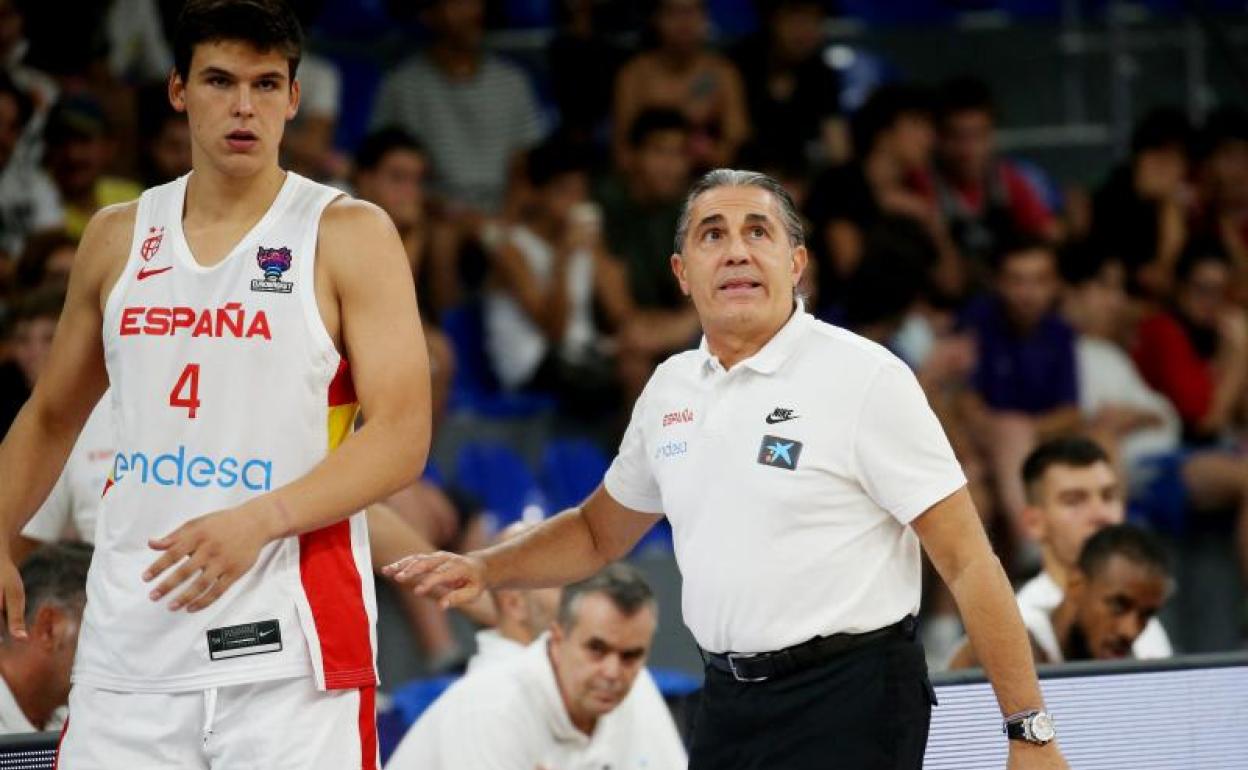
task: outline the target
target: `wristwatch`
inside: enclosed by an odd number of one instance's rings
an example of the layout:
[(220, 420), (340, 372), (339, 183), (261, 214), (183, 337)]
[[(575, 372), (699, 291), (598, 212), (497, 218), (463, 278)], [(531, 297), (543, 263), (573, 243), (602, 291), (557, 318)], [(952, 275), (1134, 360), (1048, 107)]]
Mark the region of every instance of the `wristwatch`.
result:
[(1030, 710), (1008, 716), (1004, 719), (1003, 731), (1010, 740), (1020, 740), (1037, 745), (1046, 745), (1056, 737), (1054, 722), (1050, 714), (1041, 710)]

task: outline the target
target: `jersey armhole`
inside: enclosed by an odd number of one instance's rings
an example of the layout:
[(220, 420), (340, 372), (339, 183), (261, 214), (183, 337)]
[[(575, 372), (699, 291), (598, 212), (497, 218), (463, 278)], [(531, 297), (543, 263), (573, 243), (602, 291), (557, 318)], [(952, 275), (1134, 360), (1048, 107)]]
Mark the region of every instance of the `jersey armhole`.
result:
[(130, 243), (123, 267), (114, 285), (110, 288), (102, 314), (102, 336), (106, 341), (108, 330), (112, 327), (127, 290), (127, 278), (132, 272), (132, 267), (140, 261), (140, 245), (144, 239), (140, 231), (149, 222), (152, 203), (153, 189), (143, 191), (138, 200)]
[(326, 186), (321, 195), (311, 202), (308, 220), (311, 224), (303, 245), (303, 253), (308, 256), (300, 262), (299, 279), (296, 288), (308, 327), (317, 350), (327, 360), (335, 364), (345, 358), (345, 353), (337, 349), (327, 329), (319, 307), (315, 284), (317, 253), (319, 246), (319, 233), (325, 211), (330, 204), (345, 197), (345, 193)]

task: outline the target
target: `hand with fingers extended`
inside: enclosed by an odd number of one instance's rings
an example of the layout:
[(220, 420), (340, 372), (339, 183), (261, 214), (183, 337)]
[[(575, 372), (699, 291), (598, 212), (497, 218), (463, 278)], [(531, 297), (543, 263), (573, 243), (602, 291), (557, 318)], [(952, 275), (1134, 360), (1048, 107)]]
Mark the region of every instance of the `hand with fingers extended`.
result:
[(187, 586), (169, 604), (170, 611), (185, 609), (193, 613), (212, 604), (240, 577), (254, 564), (262, 547), (271, 539), (262, 526), (262, 520), (245, 505), (200, 516), (187, 522), (166, 536), (149, 541), (149, 547), (164, 553), (153, 562), (143, 574), (144, 581), (153, 582), (173, 569), (151, 592), (150, 599), (158, 601), (183, 586)]
[(27, 636), (24, 619), (25, 615), (25, 596), (24, 587), (19, 570), (12, 558), (5, 554), (0, 559), (0, 601), (2, 601), (6, 617), (8, 633), (11, 638), (25, 640)]
[(411, 588), (416, 594), (434, 599), (444, 609), (462, 606), (473, 601), (487, 588), (484, 562), (480, 557), (470, 554), (462, 555), (439, 551), (434, 553), (416, 554), (404, 558), (383, 568), (382, 573), (403, 586)]

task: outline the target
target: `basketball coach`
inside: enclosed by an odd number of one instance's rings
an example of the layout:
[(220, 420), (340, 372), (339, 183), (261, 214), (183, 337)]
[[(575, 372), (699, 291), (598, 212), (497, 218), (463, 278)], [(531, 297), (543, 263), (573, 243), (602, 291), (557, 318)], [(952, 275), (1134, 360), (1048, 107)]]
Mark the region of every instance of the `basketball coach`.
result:
[(580, 506), (558, 514), (519, 538), (477, 553), (414, 555), (386, 568), (391, 576), (450, 607), (470, 601), (487, 588), (530, 588), (579, 581), (626, 554), (663, 515), (670, 520), (683, 586), (683, 615), (706, 660), (705, 686), (692, 736), (689, 766), (695, 770), (758, 769), (921, 770), (934, 697), (914, 627), (920, 600), (920, 543), (955, 596), (972, 644), (995, 689), (1004, 723), (982, 726), (1009, 736), (1009, 770), (1065, 770), (1051, 718), (1044, 710), (1026, 634), (1007, 579), (992, 552), (948, 442), (911, 371), (885, 348), (808, 316), (794, 290), (808, 261), (800, 219), (786, 190), (766, 175), (720, 168), (705, 175), (691, 189), (678, 224), (672, 270), (697, 310), (705, 336), (699, 349), (675, 355), (657, 369), (637, 402), (617, 456), (599, 488)]

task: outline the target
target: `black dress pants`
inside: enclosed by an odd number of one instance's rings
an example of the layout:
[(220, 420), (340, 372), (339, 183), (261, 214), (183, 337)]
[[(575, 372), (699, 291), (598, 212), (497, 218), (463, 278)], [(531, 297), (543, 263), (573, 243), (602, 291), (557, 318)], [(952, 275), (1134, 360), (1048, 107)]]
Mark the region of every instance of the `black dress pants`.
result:
[(894, 636), (856, 648), (807, 670), (764, 682), (738, 682), (730, 675), (708, 667), (702, 697), (694, 719), (689, 770), (921, 770), (935, 696), (931, 686), (921, 645), (912, 639)]

